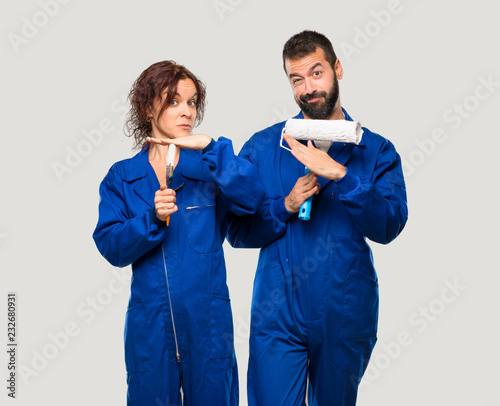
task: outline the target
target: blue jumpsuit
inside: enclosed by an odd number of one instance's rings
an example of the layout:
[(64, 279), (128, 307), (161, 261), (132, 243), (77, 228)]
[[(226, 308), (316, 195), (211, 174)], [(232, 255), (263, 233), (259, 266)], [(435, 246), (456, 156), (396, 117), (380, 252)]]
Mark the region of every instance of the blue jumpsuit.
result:
[[(310, 406), (355, 406), (358, 385), (366, 368), (377, 338), (378, 304), (378, 283), (370, 249), (365, 238), (386, 245), (402, 231), (407, 219), (406, 193), (400, 158), (389, 141), (365, 128), (361, 145), (334, 143), (328, 151), (330, 157), (347, 167), (347, 174), (336, 182), (319, 177), (320, 193), (314, 196), (310, 221), (299, 220), (297, 214), (289, 214), (284, 205), (284, 199), (293, 188), (298, 178), (304, 175), (304, 166), (288, 151), (278, 146), (283, 125), (284, 121), (257, 133), (245, 144), (239, 155), (255, 164), (263, 182), (267, 198), (257, 214), (232, 218), (227, 237), (234, 247), (261, 247), (254, 283), (251, 315), (250, 352), (248, 375), (249, 406), (293, 406), (304, 405), (307, 377), (309, 377), (308, 402)], [(351, 120), (344, 109), (346, 120)], [(296, 118), (304, 118), (301, 112)]]
[(231, 142), (221, 137), (217, 143), (213, 141), (204, 151), (180, 150), (180, 158), (174, 173), (172, 188), (176, 190), (178, 211), (171, 216), (169, 227), (157, 219), (154, 208), (154, 196), (160, 186), (155, 173), (148, 160), (148, 152), (143, 150), (132, 158), (114, 164), (102, 182), (100, 188), (99, 220), (93, 236), (99, 251), (114, 266), (122, 267), (132, 264), (131, 293), (126, 318), (124, 337), (128, 388), (128, 406), (160, 406), (181, 405), (180, 386), (184, 394), (184, 405), (238, 405), (238, 382), (236, 360), (234, 351), (232, 317), (222, 245), (227, 231), (229, 213), (240, 215), (253, 213), (262, 200), (263, 192), (257, 172), (249, 162), (234, 156)]

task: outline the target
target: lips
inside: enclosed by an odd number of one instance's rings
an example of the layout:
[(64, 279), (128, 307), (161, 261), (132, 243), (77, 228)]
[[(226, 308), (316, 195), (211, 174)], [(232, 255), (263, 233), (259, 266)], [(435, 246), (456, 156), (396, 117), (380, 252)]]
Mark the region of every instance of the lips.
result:
[(301, 96), (300, 99), (302, 102), (306, 102), (310, 104), (318, 102), (322, 98), (326, 98), (326, 92), (322, 91), (320, 92), (314, 92), (311, 94), (306, 94)]

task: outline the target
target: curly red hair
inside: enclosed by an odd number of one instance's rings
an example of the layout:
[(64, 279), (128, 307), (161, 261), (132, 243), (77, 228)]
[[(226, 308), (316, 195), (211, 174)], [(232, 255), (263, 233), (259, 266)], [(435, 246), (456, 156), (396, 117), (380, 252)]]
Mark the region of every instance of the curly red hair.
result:
[(127, 136), (134, 138), (135, 141), (134, 148), (144, 148), (148, 146), (146, 139), (151, 133), (152, 127), (151, 122), (148, 118), (148, 113), (153, 110), (153, 104), (158, 98), (161, 100), (162, 95), (166, 89), (166, 95), (159, 113), (161, 115), (173, 99), (177, 91), (177, 85), (180, 80), (190, 80), (194, 83), (197, 93), (195, 126), (199, 125), (203, 118), (205, 107), (205, 100), (206, 92), (204, 83), (185, 67), (173, 61), (162, 61), (152, 65), (142, 72), (138, 79), (134, 83), (128, 97), (131, 104), (131, 108), (128, 114), (125, 126), (125, 132)]

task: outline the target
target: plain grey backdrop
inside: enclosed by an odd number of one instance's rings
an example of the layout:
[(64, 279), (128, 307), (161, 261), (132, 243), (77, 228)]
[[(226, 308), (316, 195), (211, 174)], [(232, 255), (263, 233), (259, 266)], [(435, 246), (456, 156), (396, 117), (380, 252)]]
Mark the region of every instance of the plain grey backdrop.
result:
[[(122, 134), (127, 94), (136, 77), (151, 64), (169, 58), (185, 65), (207, 84), (208, 104), (205, 121), (195, 132), (232, 138), (236, 153), (254, 132), (299, 112), (282, 68), (281, 49), (288, 37), (304, 29), (314, 29), (329, 36), (345, 70), (340, 86), (342, 104), (356, 121), (392, 140), (405, 162), (410, 218), (402, 235), (388, 246), (372, 245), (380, 283), (379, 340), (359, 392), (358, 405), (414, 405), (499, 406), (498, 374), (500, 331), (498, 325), (500, 271), (497, 259), (499, 218), (497, 117), (500, 106), (499, 4), (493, 0), (459, 2), (451, 0), (297, 1), (231, 0), (165, 1), (27, 0), (2, 4), (1, 22), (2, 88), (1, 206), (0, 229), (1, 302), (0, 308), (2, 403), (7, 405), (7, 292), (17, 293), (17, 399), (11, 401), (19, 405), (115, 405), (126, 404), (126, 380), (123, 347), (123, 326), (129, 291), (130, 268), (115, 269), (100, 256), (91, 237), (97, 219), (98, 185), (113, 162), (132, 156), (132, 142)], [(240, 375), (241, 405), (246, 405), (246, 374), (251, 293), (258, 250), (233, 250), (225, 245)]]

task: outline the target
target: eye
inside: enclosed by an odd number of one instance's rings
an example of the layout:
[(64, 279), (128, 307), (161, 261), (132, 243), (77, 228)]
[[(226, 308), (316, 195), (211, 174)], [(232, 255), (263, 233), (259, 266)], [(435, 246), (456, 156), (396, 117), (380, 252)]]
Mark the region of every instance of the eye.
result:
[(175, 100), (171, 100), (170, 105), (172, 106), (176, 106), (178, 103), (178, 101), (174, 99)]
[(194, 100), (192, 100), (188, 102), (188, 105), (192, 107), (196, 108), (196, 101)]
[(300, 78), (296, 78), (292, 79), (292, 85), (298, 85), (302, 79)]
[(320, 77), (322, 73), (321, 71), (314, 71), (313, 74), (314, 77)]

